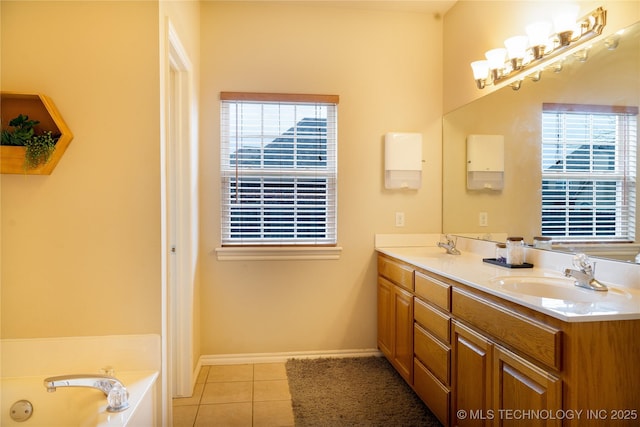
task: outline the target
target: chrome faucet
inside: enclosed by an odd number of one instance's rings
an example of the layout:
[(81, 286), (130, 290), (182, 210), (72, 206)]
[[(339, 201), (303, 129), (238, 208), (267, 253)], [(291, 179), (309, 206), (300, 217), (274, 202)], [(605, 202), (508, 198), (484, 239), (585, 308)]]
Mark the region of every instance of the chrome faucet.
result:
[(447, 254), (458, 255), (462, 253), (455, 247), (457, 242), (450, 235), (446, 235), (445, 237), (446, 239), (446, 243), (441, 241), (440, 240), (437, 244), (438, 247), (446, 249)]
[(128, 400), (129, 394), (123, 384), (116, 378), (108, 375), (88, 374), (77, 374), (75, 375), (65, 375), (46, 378), (44, 381), (44, 385), (48, 392), (55, 392), (58, 387), (85, 387), (97, 389), (103, 392), (107, 398), (109, 405), (106, 411), (113, 412), (117, 412), (122, 411), (128, 408), (129, 404)]
[(566, 277), (571, 277), (575, 279), (575, 286), (597, 291), (607, 291), (608, 287), (594, 278), (595, 270), (595, 263), (592, 265), (587, 255), (583, 254), (576, 254), (573, 260), (574, 266), (580, 270), (578, 270), (567, 268), (564, 273)]

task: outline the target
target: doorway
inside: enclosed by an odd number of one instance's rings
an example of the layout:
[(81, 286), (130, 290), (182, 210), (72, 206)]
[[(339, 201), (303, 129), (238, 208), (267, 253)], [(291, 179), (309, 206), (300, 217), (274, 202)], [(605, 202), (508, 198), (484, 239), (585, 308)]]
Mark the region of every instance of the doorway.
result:
[(166, 324), (167, 345), (166, 366), (171, 397), (191, 396), (194, 382), (193, 363), (194, 344), (193, 326), (195, 273), (195, 258), (197, 251), (197, 234), (195, 216), (196, 204), (194, 188), (196, 162), (192, 160), (196, 153), (194, 141), (197, 135), (193, 130), (193, 72), (191, 63), (171, 23), (167, 22), (168, 47), (168, 68), (165, 104), (166, 141), (165, 150), (165, 207), (166, 211), (164, 249), (167, 285), (165, 309), (167, 313)]

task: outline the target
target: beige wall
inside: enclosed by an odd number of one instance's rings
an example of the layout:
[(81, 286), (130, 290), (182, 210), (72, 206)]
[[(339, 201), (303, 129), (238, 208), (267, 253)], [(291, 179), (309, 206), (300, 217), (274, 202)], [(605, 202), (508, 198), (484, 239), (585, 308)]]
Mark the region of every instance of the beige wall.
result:
[[(373, 237), (375, 233), (412, 232), (439, 232), (441, 223), (441, 44), (441, 22), (428, 13), (356, 9), (331, 5), (267, 4), (218, 4), (207, 2), (202, 4), (201, 178), (202, 354), (218, 354), (371, 348), (376, 347), (376, 300)], [(217, 261), (214, 250), (220, 243), (219, 172), (219, 91), (245, 91), (340, 94), (339, 117), (339, 245), (344, 248), (341, 259), (336, 261)], [(424, 157), (423, 188), (418, 191), (384, 191), (383, 186), (383, 134), (390, 131), (422, 132), (424, 139)], [(395, 211), (405, 211), (406, 227), (394, 227)]]
[(444, 100), (443, 111), (447, 113), (491, 92), (493, 87), (488, 87), (482, 90), (476, 88), (470, 65), (475, 60), (484, 59), (484, 54), (487, 50), (503, 46), (504, 39), (524, 33), (525, 26), (537, 20), (550, 20), (554, 11), (563, 4), (580, 4), (580, 16), (584, 15), (602, 5), (607, 11), (607, 28), (624, 28), (640, 19), (640, 2), (635, 0), (619, 0), (591, 1), (587, 0), (551, 2), (547, 0), (519, 1), (483, 1), (459, 0), (445, 15), (443, 36), (444, 42), (443, 69), (444, 73)]
[(51, 97), (75, 136), (52, 176), (1, 175), (2, 276), (2, 338), (161, 333), (160, 209), (158, 3), (149, 1), (105, 2), (47, 2), (2, 1), (1, 90), (46, 94)]

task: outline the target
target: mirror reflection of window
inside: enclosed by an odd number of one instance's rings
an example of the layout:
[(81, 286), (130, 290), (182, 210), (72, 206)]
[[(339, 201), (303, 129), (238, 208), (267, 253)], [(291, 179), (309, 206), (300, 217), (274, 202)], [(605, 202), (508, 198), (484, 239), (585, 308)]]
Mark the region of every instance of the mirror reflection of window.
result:
[(638, 107), (622, 107), (595, 105), (554, 104), (543, 104), (542, 127), (542, 234), (558, 241), (607, 241), (631, 242), (635, 240), (635, 215), (637, 128)]

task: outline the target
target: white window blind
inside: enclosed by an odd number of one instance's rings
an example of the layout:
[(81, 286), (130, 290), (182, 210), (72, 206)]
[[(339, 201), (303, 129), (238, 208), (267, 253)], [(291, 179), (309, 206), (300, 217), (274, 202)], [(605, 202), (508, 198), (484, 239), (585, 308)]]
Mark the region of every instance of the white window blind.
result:
[(221, 97), (221, 209), (222, 245), (335, 245), (337, 240), (337, 96), (324, 95), (261, 94), (222, 92)]
[(560, 241), (635, 241), (636, 184), (637, 107), (621, 107), (565, 104), (543, 104), (542, 125), (542, 234)]

